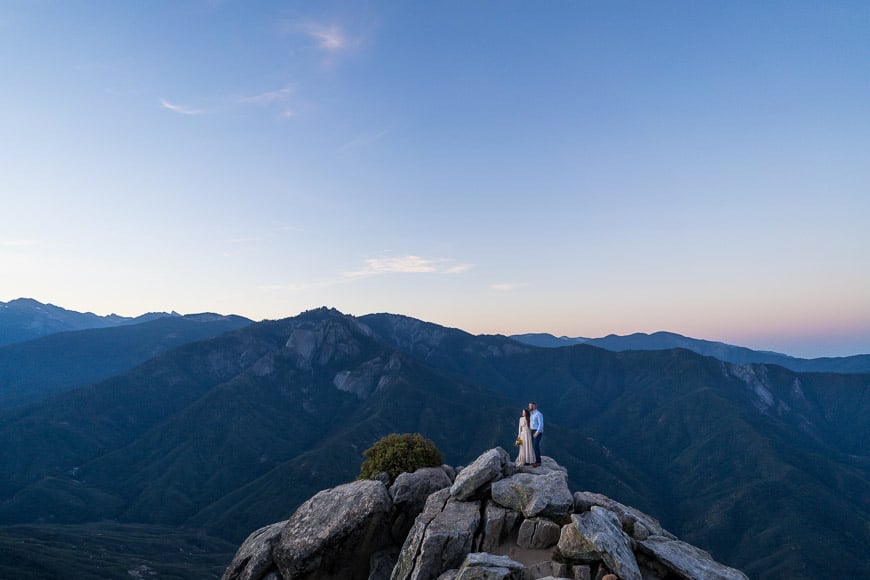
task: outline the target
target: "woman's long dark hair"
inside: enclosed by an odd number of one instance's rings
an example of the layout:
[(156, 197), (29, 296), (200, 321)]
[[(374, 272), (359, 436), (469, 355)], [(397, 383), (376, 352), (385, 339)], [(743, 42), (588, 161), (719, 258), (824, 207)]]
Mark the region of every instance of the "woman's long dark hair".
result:
[(522, 415), (525, 419), (528, 427), (529, 425), (530, 427), (530, 413), (528, 409), (524, 408), (522, 411)]

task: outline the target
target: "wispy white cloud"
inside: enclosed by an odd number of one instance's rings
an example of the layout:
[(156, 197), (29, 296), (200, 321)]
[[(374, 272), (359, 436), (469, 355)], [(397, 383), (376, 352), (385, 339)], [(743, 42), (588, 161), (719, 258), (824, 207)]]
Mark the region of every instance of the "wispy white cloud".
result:
[(4, 240), (0, 241), (0, 246), (15, 248), (18, 247), (24, 247), (37, 245), (37, 242), (32, 240), (24, 240), (20, 239), (16, 240), (14, 239), (12, 240)]
[(403, 256), (365, 259), (365, 267), (359, 270), (345, 273), (344, 277), (355, 278), (394, 273), (458, 273), (467, 271), (472, 268), (472, 264), (456, 264), (454, 260), (424, 258), (414, 255), (407, 255)]
[(174, 104), (166, 100), (161, 98), (160, 103), (163, 108), (178, 114), (187, 115), (197, 115), (204, 114), (206, 111), (202, 109), (197, 109), (182, 105)]
[(338, 148), (338, 151), (341, 152), (360, 147), (364, 147), (373, 144), (378, 141), (386, 135), (390, 133), (391, 129), (385, 129), (376, 133), (368, 135), (361, 135), (345, 143)]
[(370, 277), (391, 274), (423, 274), (430, 273), (457, 274), (466, 272), (473, 268), (473, 264), (461, 263), (457, 264), (455, 260), (438, 258), (434, 259), (411, 255), (366, 259), (362, 268), (354, 271), (345, 272), (341, 276), (326, 280), (259, 286), (264, 290), (305, 291), (343, 284)]
[(525, 282), (519, 283), (513, 282), (515, 283), (502, 283), (494, 284), (490, 285), (490, 289), (501, 292), (507, 292), (526, 287), (530, 286), (532, 284)]
[(428, 259), (413, 255), (407, 255), (398, 257), (376, 258), (366, 259), (364, 268), (360, 270), (345, 273), (344, 275), (351, 278), (356, 277), (392, 273), (423, 273), (435, 271), (435, 260)]
[(448, 267), (441, 272), (448, 274), (457, 274), (466, 272), (472, 269), (474, 265), (466, 263), (462, 263), (454, 266)]
[(346, 48), (351, 44), (348, 38), (341, 28), (335, 25), (324, 25), (312, 22), (306, 22), (299, 25), (300, 30), (316, 41), (318, 48), (332, 53), (340, 51)]
[(266, 105), (285, 101), (293, 95), (294, 89), (292, 86), (286, 86), (282, 88), (268, 91), (253, 95), (239, 98), (239, 101), (243, 103), (261, 104)]
[(237, 103), (243, 105), (251, 105), (265, 107), (276, 107), (280, 110), (279, 117), (288, 118), (294, 116), (295, 112), (290, 104), (291, 100), (295, 93), (295, 88), (289, 85), (278, 89), (263, 92), (248, 96), (244, 96), (237, 99)]
[(263, 109), (276, 110), (279, 117), (288, 118), (295, 115), (295, 109), (290, 105), (296, 89), (292, 86), (288, 85), (280, 88), (244, 95), (227, 96), (210, 99), (211, 105), (208, 109), (192, 107), (171, 102), (164, 98), (159, 99), (161, 107), (172, 112), (183, 115), (199, 115), (225, 112), (242, 107), (258, 107)]
[(350, 34), (345, 27), (335, 23), (328, 23), (307, 19), (301, 20), (286, 20), (281, 23), (283, 30), (294, 35), (303, 35), (313, 42), (313, 47), (322, 53), (333, 56), (354, 51), (365, 44), (365, 40), (372, 32)]

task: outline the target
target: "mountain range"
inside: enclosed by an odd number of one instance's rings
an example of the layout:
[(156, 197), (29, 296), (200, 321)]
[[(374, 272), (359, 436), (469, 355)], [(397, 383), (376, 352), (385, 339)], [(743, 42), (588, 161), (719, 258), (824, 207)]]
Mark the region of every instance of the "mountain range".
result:
[[(228, 564), (232, 548), (254, 529), (285, 517), (316, 491), (354, 478), (368, 446), (389, 432), (420, 432), (435, 442), (453, 466), (469, 461), (479, 449), (513, 445), (519, 408), (535, 398), (546, 418), (545, 451), (570, 470), (572, 488), (600, 492), (656, 516), (670, 530), (757, 578), (810, 578), (810, 570), (827, 569), (836, 577), (867, 577), (870, 571), (866, 548), (870, 541), (870, 374), (798, 373), (776, 365), (731, 363), (683, 349), (614, 352), (586, 344), (555, 348), (534, 347), (503, 336), (478, 336), (390, 313), (353, 317), (325, 308), (277, 321), (227, 320), (239, 327), (167, 347), (155, 355), (115, 372), (102, 340), (82, 341), (81, 357), (87, 361), (89, 343), (104, 354), (91, 359), (105, 376), (0, 413), (0, 577), (114, 577), (143, 564), (165, 577), (213, 578), (221, 560)], [(180, 549), (161, 558), (159, 537), (174, 537)]]
[(554, 348), (583, 344), (617, 352), (632, 350), (667, 350), (675, 348), (682, 348), (727, 362), (738, 364), (775, 364), (798, 372), (870, 373), (870, 354), (866, 354), (842, 357), (824, 357), (809, 359), (797, 358), (784, 354), (768, 351), (760, 351), (724, 343), (692, 338), (669, 332), (657, 332), (652, 334), (638, 333), (623, 336), (612, 334), (605, 337), (592, 339), (586, 338), (557, 337), (547, 333), (535, 333), (511, 335), (514, 340), (534, 346)]
[[(532, 333), (509, 335), (516, 341), (533, 346), (552, 348), (585, 344), (617, 352), (628, 350), (664, 350), (683, 348), (703, 355), (738, 364), (758, 363), (779, 365), (792, 370), (802, 372), (870, 373), (870, 354), (839, 357), (799, 358), (776, 352), (754, 350), (721, 342), (693, 338), (670, 332), (661, 331), (650, 334), (642, 333), (621, 336), (613, 334), (599, 338), (557, 336), (547, 333)], [(29, 341), (37, 338), (67, 331), (108, 328), (133, 325), (169, 317), (182, 318), (178, 313), (154, 312), (135, 317), (125, 317), (114, 314), (106, 316), (76, 312), (27, 298), (21, 298), (5, 303), (0, 301), (0, 346)], [(227, 317), (237, 320), (248, 320), (242, 317), (232, 315)], [(215, 315), (195, 315), (202, 318)]]
[(65, 309), (51, 304), (45, 304), (30, 298), (19, 298), (5, 303), (0, 301), (0, 345), (22, 342), (60, 332), (120, 326), (127, 324), (136, 324), (168, 316), (180, 316), (176, 313), (165, 313), (161, 312), (149, 313), (136, 317), (125, 317), (114, 314), (102, 317), (92, 313), (82, 313)]
[(29, 341), (0, 346), (0, 410), (45, 399), (58, 393), (114, 376), (130, 369), (162, 353), (187, 343), (205, 339), (247, 326), (252, 321), (238, 316), (223, 316), (211, 314), (181, 315), (146, 318), (140, 322), (95, 329), (60, 332)]

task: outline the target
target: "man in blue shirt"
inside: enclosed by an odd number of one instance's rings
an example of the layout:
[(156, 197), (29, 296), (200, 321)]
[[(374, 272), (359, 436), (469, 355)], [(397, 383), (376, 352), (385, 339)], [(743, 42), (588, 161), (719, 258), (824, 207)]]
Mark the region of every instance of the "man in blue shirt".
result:
[(532, 440), (535, 456), (535, 462), (532, 467), (539, 467), (541, 464), (541, 453), (540, 448), (544, 425), (543, 416), (541, 412), (537, 410), (535, 401), (528, 403), (528, 407), (530, 411), (530, 429), (532, 432)]

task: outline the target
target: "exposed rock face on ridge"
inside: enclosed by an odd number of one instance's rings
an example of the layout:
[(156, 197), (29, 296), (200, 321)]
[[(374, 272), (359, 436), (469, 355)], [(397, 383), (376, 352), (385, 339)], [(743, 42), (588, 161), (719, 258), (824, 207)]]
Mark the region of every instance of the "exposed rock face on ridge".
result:
[(358, 481), (320, 492), (299, 508), (288, 520), (255, 531), (243, 544), (223, 576), (224, 580), (279, 580), (348, 578), (366, 580), (532, 580), (544, 578), (602, 579), (608, 575), (623, 580), (747, 580), (744, 573), (716, 562), (707, 552), (680, 541), (663, 529), (655, 518), (599, 494), (578, 491), (573, 497), (568, 489), (565, 469), (548, 457), (541, 468), (515, 468), (505, 451), (498, 447), (482, 454), (451, 481), (454, 471), (451, 467), (428, 468), (400, 475), (389, 489), (380, 481)]
[(358, 337), (372, 337), (372, 331), (366, 326), (355, 319), (346, 317), (334, 309), (323, 308), (316, 311), (310, 311), (293, 320), (293, 325), (285, 344), (286, 354), (294, 355), (297, 368), (304, 370), (310, 370), (315, 367), (324, 367), (334, 360), (339, 362), (353, 358), (359, 355), (361, 348)]

